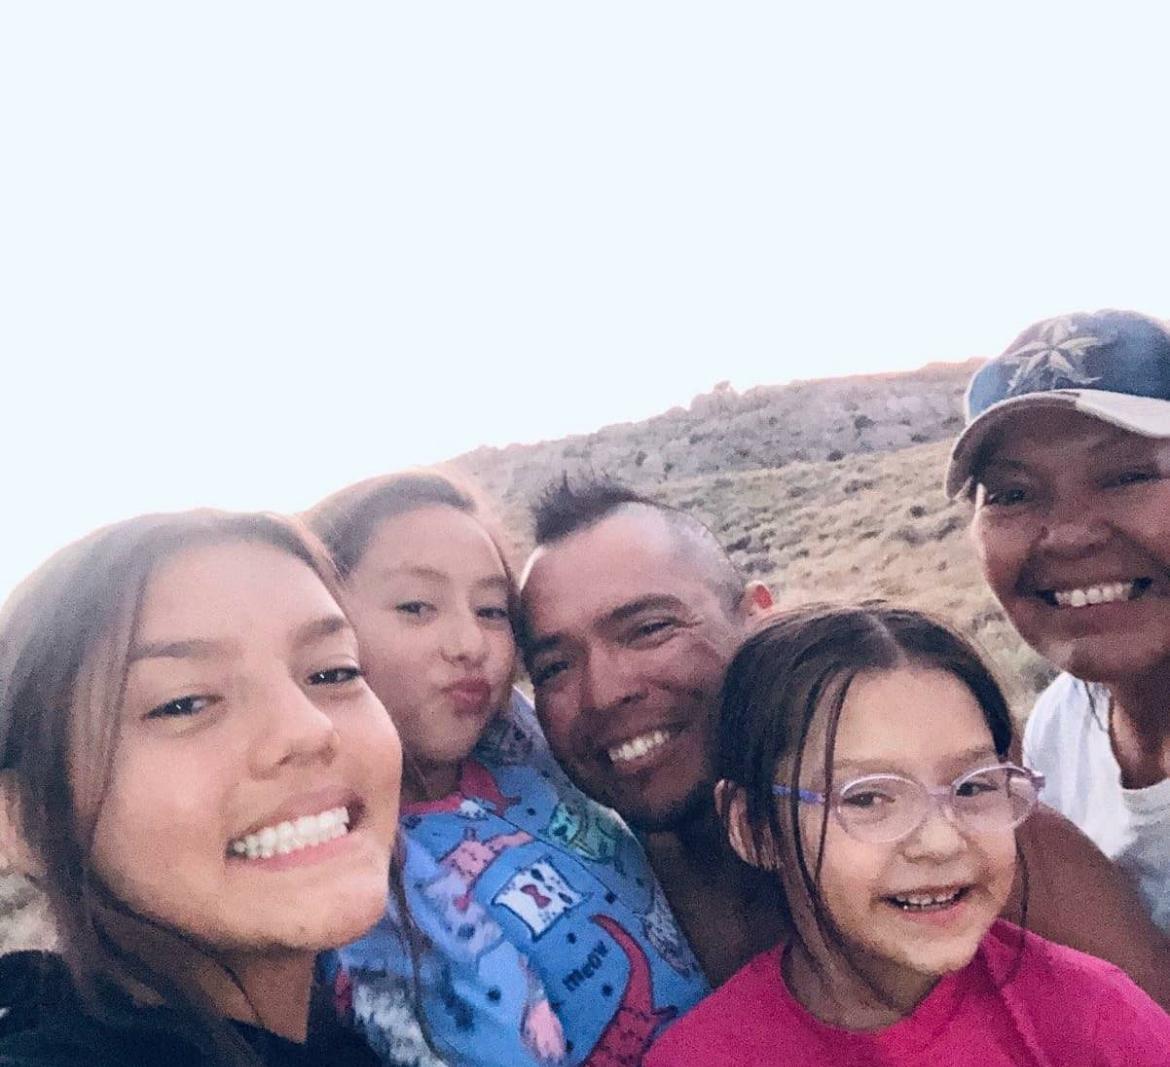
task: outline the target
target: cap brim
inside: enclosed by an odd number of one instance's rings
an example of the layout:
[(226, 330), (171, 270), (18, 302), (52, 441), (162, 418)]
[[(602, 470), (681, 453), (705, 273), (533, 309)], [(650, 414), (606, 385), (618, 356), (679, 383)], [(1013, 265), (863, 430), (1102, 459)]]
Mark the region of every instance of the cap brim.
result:
[(1012, 397), (991, 406), (966, 427), (952, 449), (945, 480), (945, 493), (951, 499), (964, 492), (972, 475), (974, 466), (990, 434), (1021, 411), (1042, 408), (1068, 408), (1142, 436), (1157, 438), (1170, 438), (1170, 400), (1093, 389), (1083, 390), (1067, 389)]

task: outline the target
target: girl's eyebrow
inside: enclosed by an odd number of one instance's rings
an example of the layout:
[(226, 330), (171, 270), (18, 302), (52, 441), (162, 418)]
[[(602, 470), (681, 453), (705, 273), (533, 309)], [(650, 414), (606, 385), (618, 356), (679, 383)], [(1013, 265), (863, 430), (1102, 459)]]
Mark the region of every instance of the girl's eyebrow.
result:
[(412, 565), (404, 564), (399, 566), (389, 567), (381, 572), (382, 578), (392, 578), (404, 575), (440, 581), (447, 579), (446, 574), (435, 568), (419, 565)]
[(150, 642), (134, 646), (127, 659), (127, 666), (141, 660), (163, 658), (186, 659), (208, 659), (229, 653), (229, 647), (225, 643), (206, 639), (182, 639)]
[[(852, 759), (848, 758), (834, 761), (833, 768), (834, 777), (847, 770), (855, 770), (867, 773), (909, 773), (898, 766), (898, 759), (884, 760)], [(946, 764), (961, 765), (985, 758), (998, 759), (999, 757), (992, 746), (988, 744), (981, 744), (953, 754), (948, 754), (945, 760)]]
[(340, 614), (330, 614), (310, 621), (299, 627), (294, 633), (292, 643), (294, 647), (300, 648), (338, 633), (352, 630), (348, 620)]
[[(439, 569), (420, 565), (404, 565), (385, 569), (381, 573), (382, 579), (392, 579), (404, 576), (414, 577), (437, 582), (446, 582), (450, 580), (450, 575)], [(509, 582), (504, 574), (486, 576), (473, 583), (477, 586), (498, 586), (505, 589), (509, 589)]]
[[(147, 659), (208, 659), (231, 656), (236, 653), (237, 645), (233, 642), (201, 638), (192, 638), (149, 642), (134, 646), (127, 659), (127, 665)], [(311, 620), (297, 628), (292, 637), (292, 646), (299, 648), (351, 628), (349, 622), (341, 614), (330, 614)]]

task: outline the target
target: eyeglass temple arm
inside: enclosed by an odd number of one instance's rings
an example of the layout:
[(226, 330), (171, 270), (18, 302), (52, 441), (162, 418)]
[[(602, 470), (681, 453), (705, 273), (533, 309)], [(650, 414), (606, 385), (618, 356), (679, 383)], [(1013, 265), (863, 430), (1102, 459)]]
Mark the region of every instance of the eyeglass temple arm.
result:
[(826, 794), (805, 789), (794, 789), (788, 786), (780, 784), (773, 784), (772, 789), (773, 794), (777, 796), (791, 796), (795, 794), (799, 800), (804, 802), (822, 804), (826, 802)]

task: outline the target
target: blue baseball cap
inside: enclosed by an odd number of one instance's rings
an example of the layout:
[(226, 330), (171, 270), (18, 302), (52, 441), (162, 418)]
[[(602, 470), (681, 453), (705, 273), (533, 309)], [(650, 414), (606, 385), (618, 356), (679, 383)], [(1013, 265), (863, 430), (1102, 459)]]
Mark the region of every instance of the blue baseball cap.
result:
[(1170, 327), (1164, 322), (1133, 311), (1105, 310), (1092, 313), (1076, 313), (1039, 322), (1026, 329), (1003, 354), (989, 361), (971, 378), (965, 401), (967, 426), (952, 449), (945, 482), (946, 495), (952, 498), (966, 491), (990, 434), (1006, 420), (1022, 410), (1043, 407), (1066, 407), (1146, 437), (1170, 438)]

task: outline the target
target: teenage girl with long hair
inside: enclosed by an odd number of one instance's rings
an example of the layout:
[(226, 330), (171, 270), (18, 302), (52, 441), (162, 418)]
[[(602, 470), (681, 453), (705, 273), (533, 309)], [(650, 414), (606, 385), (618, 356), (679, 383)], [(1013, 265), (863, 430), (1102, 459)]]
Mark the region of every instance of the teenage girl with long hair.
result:
[(12, 594), (0, 614), (0, 820), (4, 850), (45, 892), (54, 917), (60, 952), (6, 959), (0, 1001), (0, 1064), (11, 1067), (360, 1064), (373, 1059), (367, 1048), (335, 1024), (332, 1010), (313, 1011), (316, 954), (359, 936), (383, 914), (397, 818), (402, 753), (391, 721), (363, 678), (355, 633), (339, 607), (329, 563), (297, 525), (271, 516), (200, 512), (136, 518), (98, 531), (57, 553)]

